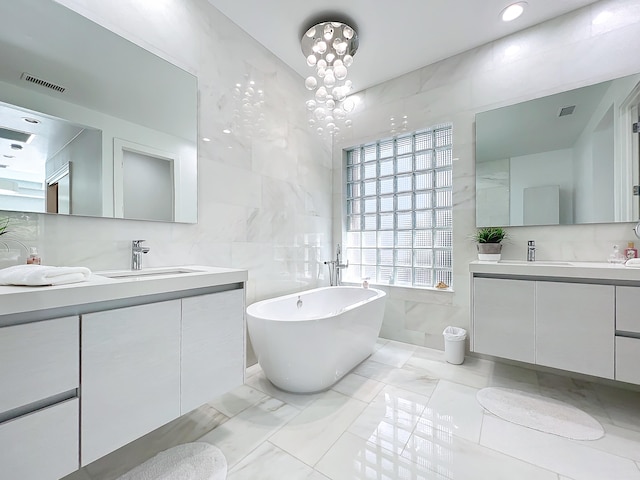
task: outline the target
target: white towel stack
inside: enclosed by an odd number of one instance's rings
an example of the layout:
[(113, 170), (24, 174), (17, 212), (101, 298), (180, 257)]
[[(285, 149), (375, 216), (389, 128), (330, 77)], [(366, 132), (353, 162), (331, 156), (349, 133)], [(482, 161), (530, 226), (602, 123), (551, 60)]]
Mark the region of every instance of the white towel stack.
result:
[(39, 286), (60, 285), (87, 281), (91, 275), (91, 271), (85, 267), (58, 267), (27, 264), (28, 265), (18, 265), (0, 269), (0, 285)]

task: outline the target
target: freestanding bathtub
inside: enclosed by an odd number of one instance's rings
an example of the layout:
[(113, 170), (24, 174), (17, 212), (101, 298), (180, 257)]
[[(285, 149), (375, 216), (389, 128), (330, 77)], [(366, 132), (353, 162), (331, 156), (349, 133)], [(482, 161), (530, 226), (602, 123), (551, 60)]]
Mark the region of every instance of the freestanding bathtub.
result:
[(325, 390), (335, 383), (373, 352), (382, 323), (386, 292), (371, 288), (336, 286), (315, 289), (257, 302), (247, 307), (247, 316), (249, 335), (259, 363), (267, 378), (278, 387), (289, 392), (307, 393)]

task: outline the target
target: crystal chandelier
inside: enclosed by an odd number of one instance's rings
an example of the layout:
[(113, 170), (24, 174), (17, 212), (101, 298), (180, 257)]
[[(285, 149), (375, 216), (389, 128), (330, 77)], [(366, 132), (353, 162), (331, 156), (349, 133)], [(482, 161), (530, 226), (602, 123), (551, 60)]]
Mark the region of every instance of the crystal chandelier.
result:
[(301, 39), (302, 51), (306, 57), (307, 65), (314, 68), (315, 72), (304, 80), (306, 88), (314, 93), (314, 97), (305, 103), (310, 114), (309, 124), (321, 135), (325, 133), (332, 135), (338, 134), (341, 128), (350, 126), (352, 121), (345, 117), (355, 108), (354, 101), (347, 97), (352, 87), (351, 81), (347, 80), (348, 68), (353, 64), (353, 57), (358, 47), (358, 37), (355, 29), (342, 22), (331, 22), (327, 21), (315, 25), (308, 29)]

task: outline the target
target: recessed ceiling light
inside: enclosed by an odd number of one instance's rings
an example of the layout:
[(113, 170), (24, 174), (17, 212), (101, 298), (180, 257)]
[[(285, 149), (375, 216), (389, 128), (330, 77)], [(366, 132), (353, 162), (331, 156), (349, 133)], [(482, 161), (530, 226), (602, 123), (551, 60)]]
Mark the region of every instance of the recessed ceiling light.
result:
[(227, 128), (226, 128), (221, 131), (225, 134), (230, 134), (231, 132), (231, 130)]
[(206, 137), (204, 137), (201, 139), (205, 142), (209, 142), (211, 141), (210, 138)]
[(501, 11), (500, 15), (501, 19), (506, 22), (512, 21), (521, 16), (528, 2), (522, 1), (511, 4)]
[(27, 117), (23, 117), (23, 120), (28, 123), (33, 124), (39, 124), (42, 123), (38, 120), (34, 118)]

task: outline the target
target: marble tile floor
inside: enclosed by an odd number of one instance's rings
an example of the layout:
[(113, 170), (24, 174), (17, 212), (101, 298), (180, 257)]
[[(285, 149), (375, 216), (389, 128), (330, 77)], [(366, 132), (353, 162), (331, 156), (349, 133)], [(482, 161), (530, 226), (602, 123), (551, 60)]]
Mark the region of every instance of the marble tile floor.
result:
[[(473, 480), (640, 480), (640, 392), (570, 378), (468, 356), (462, 366), (445, 363), (444, 352), (380, 339), (375, 353), (329, 390), (311, 395), (294, 395), (271, 386), (258, 365), (248, 368), (245, 385), (69, 476), (64, 480), (111, 480), (164, 448), (194, 440), (213, 443), (225, 453), (229, 466), (228, 480), (328, 480), (376, 479)], [(501, 386), (529, 391), (562, 400), (588, 412), (600, 421), (607, 433), (597, 441), (576, 441), (534, 430), (507, 422), (483, 410), (475, 399), (476, 391), (487, 386)]]

